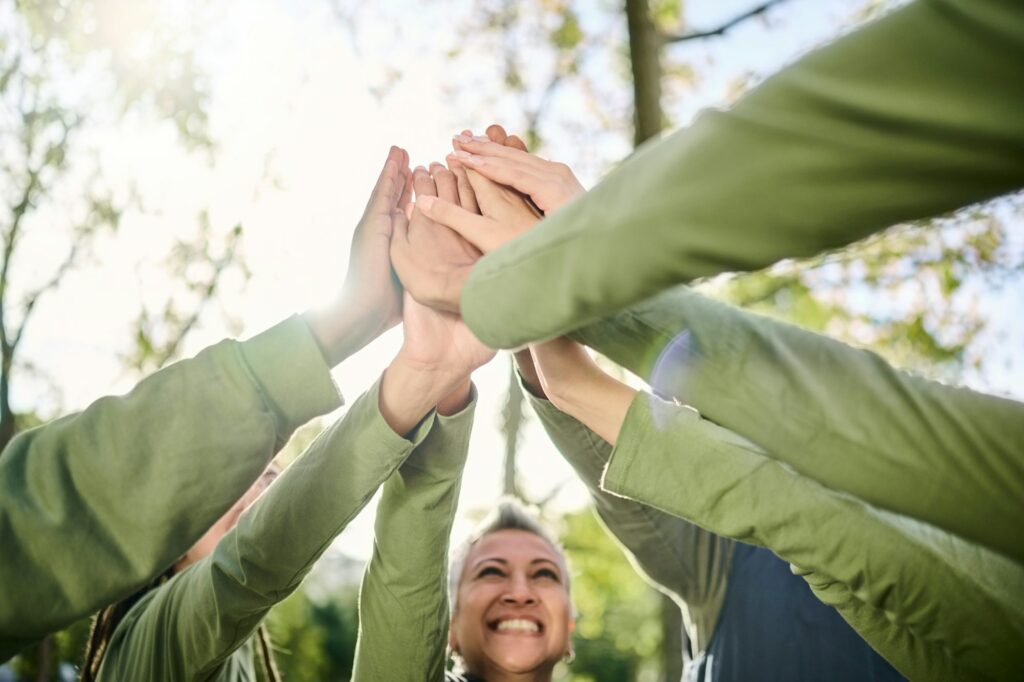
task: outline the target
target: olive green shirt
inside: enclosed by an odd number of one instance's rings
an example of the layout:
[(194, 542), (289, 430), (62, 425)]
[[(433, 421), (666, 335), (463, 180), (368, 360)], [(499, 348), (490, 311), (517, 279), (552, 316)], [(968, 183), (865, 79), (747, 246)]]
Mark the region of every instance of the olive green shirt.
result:
[(101, 398), (82, 411), (17, 435), (0, 457), (0, 662), (29, 644), (129, 594), (169, 567), (249, 488), (296, 427), (336, 408), (341, 400), (310, 330), (301, 318), (293, 317), (246, 342), (224, 341), (149, 376), (126, 395)]
[(826, 488), (772, 458), (752, 442), (702, 418), (696, 410), (640, 392), (630, 408), (602, 479), (603, 489), (694, 522), (711, 533), (771, 549), (805, 579), (818, 599), (836, 608), (852, 627), (898, 670), (912, 680), (972, 680), (1013, 678), (1024, 666), (1024, 567), (1009, 559), (926, 524), (875, 509), (863, 501)]
[[(688, 128), (643, 147), (592, 190), (546, 218), (537, 228), (479, 260), (466, 284), (460, 305), (465, 321), (483, 342), (502, 349), (550, 338), (603, 318), (674, 284), (725, 271), (757, 269), (784, 257), (809, 255), (847, 243), (899, 222), (937, 215), (1024, 186), (1024, 4), (1017, 0), (916, 0), (802, 58), (747, 94), (729, 110), (705, 112)], [(1020, 404), (988, 402), (969, 392), (919, 390), (919, 384), (881, 369), (867, 357), (843, 367), (843, 380), (817, 375), (822, 407), (860, 431), (898, 436), (879, 452), (860, 450), (856, 457), (807, 458), (819, 448), (781, 447), (754, 439), (810, 477), (891, 510), (927, 521), (1024, 561), (1024, 426)], [(818, 434), (795, 412), (792, 430), (773, 428), (777, 438)], [(877, 401), (842, 400), (843, 393)], [(817, 416), (814, 404), (799, 402)]]
[(382, 417), (378, 407), (379, 383), (354, 403), (343, 418), (321, 434), (257, 500), (211, 554), (143, 597), (128, 613), (114, 633), (100, 671), (100, 680), (137, 680), (177, 682), (196, 680), (242, 681), (256, 679), (252, 647), (246, 644), (271, 607), (293, 592), (322, 553), (414, 449), (419, 448), (425, 462), (450, 456), (435, 449), (451, 445), (446, 439), (427, 437), (436, 422), (432, 412), (405, 439), (394, 432)]
[(376, 515), (374, 550), (366, 569), (360, 592), (359, 607), (360, 625), (352, 680), (388, 682), (440, 682), (444, 677), (449, 619), (446, 582), (447, 576), (449, 539), (457, 505), (475, 404), (453, 417), (437, 416), (437, 423), (424, 443), (385, 484)]

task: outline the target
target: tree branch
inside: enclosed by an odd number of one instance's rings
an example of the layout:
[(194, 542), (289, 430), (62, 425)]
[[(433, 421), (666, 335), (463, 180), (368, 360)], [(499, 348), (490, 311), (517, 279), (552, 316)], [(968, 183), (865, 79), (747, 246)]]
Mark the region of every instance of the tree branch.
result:
[(40, 298), (49, 291), (56, 288), (65, 275), (76, 263), (80, 250), (81, 242), (77, 242), (72, 245), (67, 256), (57, 269), (51, 279), (27, 296), (23, 307), (22, 320), (10, 343), (10, 348), (13, 352), (18, 346), (20, 342), (28, 321), (35, 306)]
[(733, 28), (749, 19), (763, 14), (771, 8), (787, 0), (768, 0), (745, 12), (736, 16), (713, 29), (702, 31), (697, 31), (674, 35), (662, 35), (662, 40), (666, 43), (674, 43), (698, 40), (723, 35)]

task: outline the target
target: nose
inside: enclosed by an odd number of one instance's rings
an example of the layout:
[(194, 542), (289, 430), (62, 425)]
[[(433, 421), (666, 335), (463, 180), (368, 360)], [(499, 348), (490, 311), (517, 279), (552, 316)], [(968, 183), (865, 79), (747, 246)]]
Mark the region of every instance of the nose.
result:
[(531, 605), (536, 603), (536, 597), (528, 579), (525, 575), (516, 574), (509, 582), (507, 589), (501, 598), (502, 603), (508, 605)]

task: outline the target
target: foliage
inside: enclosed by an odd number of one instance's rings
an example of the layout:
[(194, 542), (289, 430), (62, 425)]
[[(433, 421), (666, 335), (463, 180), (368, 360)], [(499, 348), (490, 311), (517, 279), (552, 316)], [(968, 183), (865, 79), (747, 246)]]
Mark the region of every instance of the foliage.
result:
[(290, 682), (319, 682), (348, 680), (351, 674), (358, 627), (357, 595), (354, 590), (336, 594), (321, 602), (311, 600), (306, 592), (301, 589), (275, 607), (268, 618), (268, 624), (275, 650), (275, 658), (284, 679)]
[(877, 351), (898, 366), (952, 381), (967, 367), (977, 367), (983, 360), (982, 352), (971, 345), (988, 321), (980, 299), (1024, 274), (1024, 251), (1008, 237), (1009, 225), (1024, 216), (1024, 196), (1014, 196), (985, 205), (968, 208), (939, 219), (895, 227), (844, 249), (802, 261), (785, 261), (760, 272), (722, 277), (703, 285), (709, 293), (741, 305)]
[(579, 615), (574, 641), (576, 657), (567, 680), (592, 680), (596, 682), (615, 682), (638, 679), (642, 672), (656, 670), (662, 634), (660, 627), (660, 595), (639, 576), (618, 546), (590, 509), (563, 515), (561, 539), (571, 562), (573, 599)]

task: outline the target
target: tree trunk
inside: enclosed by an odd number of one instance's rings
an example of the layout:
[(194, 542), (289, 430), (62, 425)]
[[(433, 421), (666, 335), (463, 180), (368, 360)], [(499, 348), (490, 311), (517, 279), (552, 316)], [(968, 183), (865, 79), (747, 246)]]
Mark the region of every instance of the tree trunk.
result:
[(53, 646), (53, 635), (48, 635), (42, 640), (38, 646), (38, 665), (36, 678), (36, 682), (48, 682), (51, 674)]
[(0, 451), (5, 448), (15, 434), (16, 430), (14, 416), (10, 404), (9, 385), (12, 362), (11, 353), (4, 352), (0, 364)]
[(661, 132), (664, 118), (661, 102), (661, 84), (662, 78), (661, 57), (662, 41), (651, 18), (647, 0), (626, 0), (625, 5), (629, 38), (630, 58), (634, 92), (634, 145), (638, 146)]
[(502, 411), (503, 422), (502, 429), (505, 440), (505, 445), (502, 488), (503, 495), (521, 498), (517, 480), (517, 471), (516, 458), (518, 447), (518, 437), (524, 419), (523, 406), (523, 396), (518, 384), (518, 377), (513, 359), (510, 366), (509, 385), (505, 404)]

